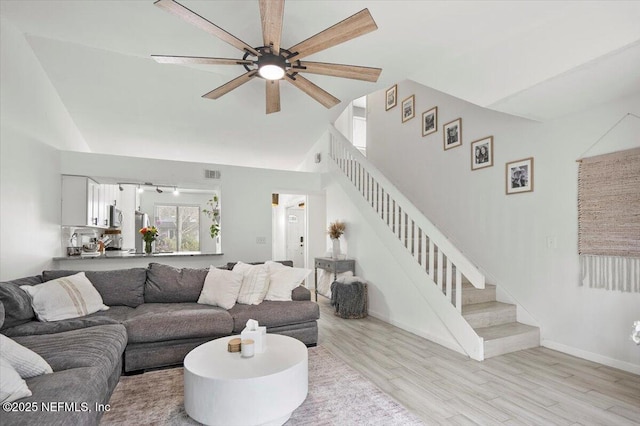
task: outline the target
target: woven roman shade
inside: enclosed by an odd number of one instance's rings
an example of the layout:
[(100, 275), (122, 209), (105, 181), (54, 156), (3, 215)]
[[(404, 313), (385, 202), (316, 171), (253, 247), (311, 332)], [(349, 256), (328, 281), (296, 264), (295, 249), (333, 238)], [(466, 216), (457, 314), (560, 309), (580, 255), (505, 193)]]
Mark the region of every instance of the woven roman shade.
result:
[(581, 276), (583, 284), (587, 283), (592, 287), (615, 289), (623, 291), (640, 291), (640, 148), (582, 159), (579, 166), (578, 189), (578, 246), (581, 263)]

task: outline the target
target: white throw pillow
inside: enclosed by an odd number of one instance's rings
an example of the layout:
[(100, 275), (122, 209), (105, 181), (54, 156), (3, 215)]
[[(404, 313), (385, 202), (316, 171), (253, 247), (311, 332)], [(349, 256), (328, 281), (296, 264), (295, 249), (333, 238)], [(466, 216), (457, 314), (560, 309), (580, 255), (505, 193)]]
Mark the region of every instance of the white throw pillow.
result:
[(19, 286), (31, 296), (31, 304), (39, 320), (46, 322), (81, 317), (102, 310), (106, 310), (110, 308), (105, 306), (102, 298), (91, 282), (86, 277), (84, 271), (74, 275), (53, 280), (33, 286)]
[(201, 293), (197, 303), (202, 304), (206, 304), (221, 307), (225, 309), (230, 309), (236, 304), (243, 280), (243, 274), (235, 271), (225, 270), (219, 269), (211, 265), (209, 271), (205, 279)]
[(0, 403), (12, 402), (22, 398), (31, 396), (32, 394), (24, 380), (20, 376), (17, 371), (13, 368), (9, 362), (2, 357), (0, 357)]
[(4, 359), (9, 362), (12, 367), (17, 371), (21, 378), (30, 378), (53, 372), (51, 366), (39, 355), (33, 351), (23, 346), (11, 339), (1, 334), (0, 335), (0, 356)]
[(265, 299), (271, 301), (292, 301), (291, 292), (297, 287), (308, 277), (312, 270), (308, 269), (289, 267), (277, 262), (269, 261), (265, 263), (269, 269), (269, 287)]
[(259, 304), (263, 301), (268, 289), (268, 268), (265, 264), (257, 265), (249, 265), (239, 261), (232, 270), (243, 274), (243, 279), (237, 302), (242, 304), (255, 305)]

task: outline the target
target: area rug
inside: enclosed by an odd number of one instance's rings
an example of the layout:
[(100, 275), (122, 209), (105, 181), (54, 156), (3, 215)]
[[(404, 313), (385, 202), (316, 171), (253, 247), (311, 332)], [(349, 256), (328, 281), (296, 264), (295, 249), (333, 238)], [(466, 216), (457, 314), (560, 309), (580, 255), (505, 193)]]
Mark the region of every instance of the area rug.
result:
[[(305, 401), (292, 415), (286, 426), (301, 425), (380, 425), (423, 425), (420, 419), (378, 388), (358, 372), (333, 355), (329, 350), (319, 346), (309, 349), (309, 392)], [(199, 425), (184, 412), (183, 397), (183, 368), (174, 368), (148, 372), (142, 375), (122, 377), (110, 400), (111, 409), (102, 418), (101, 425)]]

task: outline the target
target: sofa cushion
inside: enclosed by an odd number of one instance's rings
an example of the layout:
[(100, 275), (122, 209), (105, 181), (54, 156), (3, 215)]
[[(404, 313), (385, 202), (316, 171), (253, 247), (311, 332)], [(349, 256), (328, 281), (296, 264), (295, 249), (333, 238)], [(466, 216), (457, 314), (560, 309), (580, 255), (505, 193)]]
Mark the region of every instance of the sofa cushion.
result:
[(84, 367), (98, 367), (105, 383), (118, 364), (127, 343), (127, 334), (124, 326), (120, 324), (105, 325), (47, 335), (17, 337), (13, 339), (20, 344), (34, 351), (47, 361), (55, 372)]
[(9, 337), (24, 336), (51, 334), (101, 325), (118, 324), (120, 322), (105, 316), (84, 316), (86, 317), (49, 322), (42, 322), (35, 320), (2, 330), (2, 333)]
[(308, 289), (303, 286), (297, 286), (292, 292), (292, 300), (295, 301), (310, 301), (311, 299), (311, 293)]
[(287, 302), (279, 301), (265, 301), (258, 305), (248, 305), (236, 304), (229, 312), (233, 318), (233, 333), (240, 333), (244, 328), (248, 319), (254, 319), (258, 321), (261, 326), (274, 327), (305, 322), (317, 320), (319, 317), (319, 307), (315, 302), (307, 301), (291, 301)]
[(86, 277), (85, 272), (80, 272), (74, 275), (57, 279), (33, 286), (26, 285), (19, 287), (31, 295), (31, 303), (36, 315), (40, 321), (53, 321), (81, 317), (102, 310), (110, 309), (103, 302), (102, 298), (93, 285)]
[(102, 379), (100, 368), (96, 367), (89, 367), (61, 371), (48, 375), (27, 379), (27, 384), (32, 391), (33, 395), (20, 401), (26, 403), (34, 403), (39, 409), (35, 411), (28, 411), (3, 413), (4, 425), (98, 425), (102, 412), (95, 409), (96, 403), (104, 403), (110, 395), (110, 390), (107, 382)]
[(204, 281), (208, 272), (208, 268), (201, 269), (181, 268), (176, 268), (166, 265), (155, 263), (150, 263), (147, 272), (147, 276), (145, 284), (144, 299), (147, 303), (197, 302), (203, 287)]
[(49, 322), (32, 321), (1, 331), (8, 337), (21, 336), (58, 333), (68, 331), (90, 327), (102, 325), (118, 324), (122, 323), (132, 315), (135, 309), (127, 306), (115, 306), (105, 311), (100, 311), (83, 317), (71, 319)]
[(3, 305), (5, 310), (5, 317), (2, 329), (8, 328), (31, 321), (35, 316), (34, 312), (31, 305), (31, 300), (29, 296), (20, 286), (27, 285), (34, 285), (43, 283), (42, 276), (36, 276), (28, 277), (6, 282), (0, 282), (0, 301)]
[[(130, 269), (125, 269), (105, 271), (85, 271), (86, 276), (93, 284), (102, 297), (105, 304), (109, 306), (125, 306), (136, 307), (144, 302), (144, 289), (146, 278), (146, 268), (132, 268)], [(79, 271), (63, 270), (43, 271), (43, 281), (47, 281), (75, 274)]]
[(193, 303), (146, 303), (136, 308), (132, 316), (124, 322), (130, 343), (152, 342), (201, 337), (215, 337), (232, 334), (233, 326), (233, 320), (227, 311), (221, 308)]

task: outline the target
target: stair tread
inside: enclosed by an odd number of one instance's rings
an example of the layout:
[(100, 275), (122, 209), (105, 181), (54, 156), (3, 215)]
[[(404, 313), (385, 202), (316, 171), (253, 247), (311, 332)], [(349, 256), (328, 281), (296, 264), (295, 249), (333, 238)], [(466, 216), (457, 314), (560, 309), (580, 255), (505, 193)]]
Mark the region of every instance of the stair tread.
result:
[[(464, 291), (465, 290), (469, 289), (476, 290), (481, 290), (483, 289), (478, 289), (468, 282), (464, 282), (462, 287)], [(496, 288), (496, 285), (485, 283), (485, 289), (491, 289)]]
[(474, 329), (476, 333), (486, 341), (527, 333), (539, 331), (538, 327), (528, 325), (516, 322)]
[(515, 305), (496, 301), (487, 302), (471, 304), (462, 306), (462, 314), (465, 315), (470, 314), (474, 314), (488, 312), (499, 310), (510, 309), (515, 308)]

